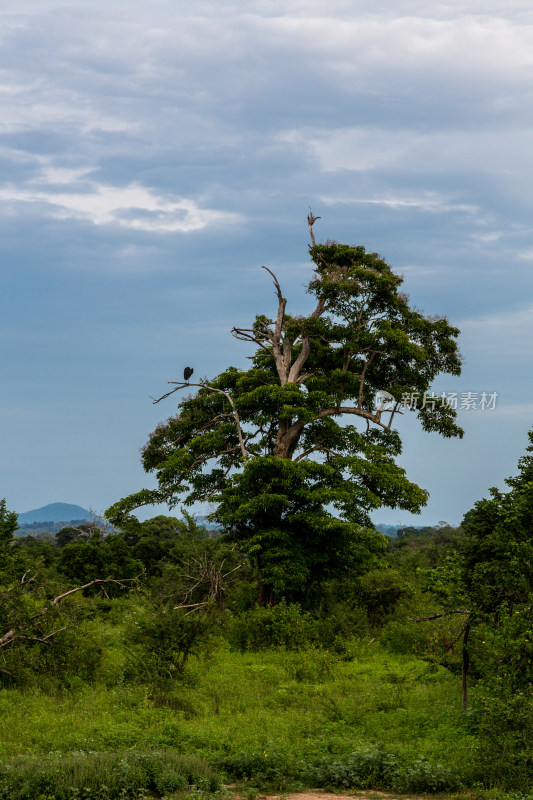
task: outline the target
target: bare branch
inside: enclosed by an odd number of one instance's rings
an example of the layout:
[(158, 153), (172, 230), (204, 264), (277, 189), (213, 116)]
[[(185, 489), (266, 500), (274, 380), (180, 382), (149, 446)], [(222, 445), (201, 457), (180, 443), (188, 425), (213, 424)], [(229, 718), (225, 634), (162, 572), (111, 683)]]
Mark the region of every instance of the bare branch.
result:
[[(59, 604), (64, 598), (78, 592), (97, 585), (102, 586), (111, 583), (119, 585), (123, 588), (127, 588), (124, 584), (135, 580), (134, 578), (118, 580), (116, 579), (107, 578), (105, 579), (95, 579), (84, 585), (70, 590), (54, 598), (51, 603), (52, 606)], [(46, 613), (46, 609), (37, 615), (31, 619), (33, 619)]]
[(330, 407), (332, 408), (323, 409), (317, 414), (317, 420), (327, 416), (333, 416), (343, 414), (352, 414), (363, 418), (378, 425), (387, 430), (387, 426), (381, 422), (377, 415), (358, 407), (342, 406)]
[[(65, 598), (75, 593), (96, 585), (102, 586), (111, 583), (119, 585), (126, 589), (125, 583), (136, 580), (135, 578), (119, 580), (108, 578), (106, 579), (95, 579), (84, 585), (70, 590), (54, 598), (49, 605), (31, 616), (29, 622), (32, 623), (41, 617), (47, 614), (51, 607), (57, 605)], [(15, 626), (0, 637), (0, 648), (4, 647), (12, 643), (18, 639), (24, 639), (44, 642), (52, 636), (53, 636), (61, 631), (55, 631), (42, 639), (35, 637), (31, 637), (19, 632)]]
[(271, 269), (263, 265), (260, 267), (264, 269), (272, 276), (275, 286), (279, 302), (282, 303), (284, 300), (279, 282), (276, 276)]
[(16, 630), (17, 629), (12, 629), (9, 631), (0, 638), (0, 647), (3, 647), (10, 643), (11, 641), (15, 639), (17, 635)]
[[(223, 390), (211, 386), (207, 384), (199, 383), (179, 382), (176, 388), (165, 394), (156, 400), (153, 400), (154, 404), (159, 402), (180, 389), (190, 386), (195, 386), (209, 390), (224, 395), (230, 403), (233, 409), (233, 414), (236, 424), (239, 441), (243, 459), (246, 462), (248, 458), (245, 447), (242, 432), (240, 420), (238, 413), (233, 400), (229, 394)], [(172, 385), (177, 382), (169, 381), (168, 383)]]
[(409, 620), (417, 622), (428, 621), (449, 616), (453, 614), (459, 614), (470, 615), (472, 612), (469, 610), (460, 609), (458, 610), (452, 610), (438, 614), (434, 614), (427, 617), (409, 617)]
[(36, 637), (32, 637), (20, 634), (16, 638), (28, 641), (36, 641), (41, 643), (45, 643), (51, 645), (52, 643), (48, 640), (50, 639), (66, 629), (66, 626), (62, 628), (54, 631), (43, 638)]
[(262, 348), (267, 352), (269, 352), (269, 347), (264, 344), (264, 340), (271, 341), (272, 337), (269, 337), (264, 334), (260, 334), (253, 332), (254, 335), (247, 333), (246, 329), (240, 329), (233, 327), (232, 332), (233, 336), (238, 339), (244, 341), (248, 341), (253, 342), (258, 345)]
[(276, 289), (276, 293), (278, 297), (278, 309), (272, 341), (273, 353), (276, 366), (282, 387), (287, 381), (287, 375), (284, 366), (284, 362), (281, 350), (281, 339), (283, 326), (283, 322), (287, 300), (283, 297), (279, 283), (274, 273), (267, 266), (262, 266), (273, 278)]
[(358, 406), (362, 408), (363, 392), (366, 374), (368, 368), (372, 362), (376, 353), (375, 351), (370, 354), (369, 358), (365, 362), (363, 368), (361, 372), (360, 381), (360, 385), (358, 399)]
[(290, 369), (288, 377), (288, 382), (294, 383), (298, 383), (298, 376), (310, 353), (310, 344), (309, 337), (306, 337), (302, 343), (302, 348), (294, 363)]
[(343, 455), (336, 452), (324, 445), (317, 445), (305, 451), (296, 458), (293, 462), (297, 462), (301, 460), (311, 453), (314, 452), (325, 452), (335, 457), (341, 458)]
[(5, 669), (0, 667), (0, 672), (7, 675), (15, 680), (17, 680), (16, 676), (12, 673), (9, 671)]
[(315, 238), (313, 230), (313, 226), (317, 219), (319, 219), (322, 217), (313, 215), (311, 208), (309, 208), (309, 213), (307, 216), (307, 221), (313, 247), (316, 243)]

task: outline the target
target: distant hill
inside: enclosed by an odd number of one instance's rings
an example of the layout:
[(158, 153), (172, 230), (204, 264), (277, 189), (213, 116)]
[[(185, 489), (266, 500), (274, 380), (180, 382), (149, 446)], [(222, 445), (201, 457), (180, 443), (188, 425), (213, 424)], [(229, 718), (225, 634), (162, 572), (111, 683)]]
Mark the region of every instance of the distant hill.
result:
[(93, 516), (90, 511), (78, 505), (65, 503), (52, 503), (40, 508), (25, 512), (18, 515), (19, 526), (31, 525), (33, 523), (52, 522), (56, 523), (86, 520), (91, 520)]
[(431, 526), (424, 526), (420, 525), (412, 526), (393, 525), (385, 524), (378, 523), (373, 525), (376, 530), (389, 537), (393, 538), (397, 536), (399, 532), (403, 531), (404, 529), (407, 531), (411, 531), (415, 529), (422, 531), (430, 530)]
[(208, 520), (207, 516), (203, 515), (199, 515), (194, 517), (198, 524), (203, 526), (210, 530), (217, 530), (221, 528), (218, 524)]
[(399, 526), (397, 525), (393, 525), (377, 523), (378, 524), (373, 524), (374, 529), (387, 536), (392, 538), (396, 537), (398, 532)]

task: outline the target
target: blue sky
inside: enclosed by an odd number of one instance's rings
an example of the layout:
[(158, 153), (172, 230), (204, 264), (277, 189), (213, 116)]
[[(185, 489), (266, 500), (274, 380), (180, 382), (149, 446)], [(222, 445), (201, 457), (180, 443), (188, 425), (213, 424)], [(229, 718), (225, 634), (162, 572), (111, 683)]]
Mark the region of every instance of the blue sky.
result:
[(400, 273), (412, 301), (427, 314), (444, 314), (462, 330), (460, 346), (466, 362), (461, 378), (441, 377), (435, 392), (499, 392), (496, 410), (461, 412), (466, 438), (452, 441), (421, 432), (411, 420), (402, 420), (405, 445), (400, 461), (410, 478), (432, 493), (421, 517), (382, 508), (375, 522), (458, 523), (473, 503), (515, 471), (533, 421), (531, 346), (533, 335), (533, 11), (529, 0), (468, 2), (277, 0), (227, 3), (154, 0), (150, 2), (21, 0), (0, 14), (0, 249), (0, 495), (18, 513), (55, 501), (76, 503), (100, 512), (124, 495), (154, 483), (141, 469), (138, 451), (157, 422), (175, 412), (174, 397), (156, 406), (150, 402), (191, 363), (197, 376), (214, 376), (230, 364), (245, 368), (250, 349), (229, 334), (233, 325), (245, 326), (256, 313), (272, 314), (276, 302), (261, 263), (276, 271), (292, 313), (307, 312), (310, 301), (303, 288), (311, 276), (306, 221), (308, 206), (319, 216), (316, 237), (358, 244), (381, 254)]

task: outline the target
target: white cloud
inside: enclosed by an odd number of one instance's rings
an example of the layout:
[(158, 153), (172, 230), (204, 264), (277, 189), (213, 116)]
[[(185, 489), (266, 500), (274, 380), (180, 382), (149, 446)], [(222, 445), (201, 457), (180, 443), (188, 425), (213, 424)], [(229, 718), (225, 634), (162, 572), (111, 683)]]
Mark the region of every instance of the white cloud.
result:
[(51, 184), (71, 184), (84, 178), (94, 170), (90, 167), (76, 168), (61, 168), (48, 164), (43, 167), (39, 177), (32, 180), (31, 183), (39, 183), (43, 182)]
[(125, 119), (99, 108), (99, 103), (87, 98), (79, 91), (66, 91), (49, 80), (42, 79), (38, 85), (12, 87), (12, 91), (5, 93), (2, 104), (2, 115), (0, 119), (0, 133), (7, 134), (26, 130), (60, 129), (63, 134), (70, 125), (85, 135), (95, 132), (118, 133), (134, 132), (140, 127), (137, 121)]
[[(112, 224), (127, 228), (158, 233), (196, 231), (211, 225), (225, 222), (234, 223), (242, 218), (238, 214), (200, 207), (194, 200), (187, 198), (177, 198), (167, 199), (136, 183), (123, 187), (116, 187), (92, 182), (89, 192), (53, 192), (48, 189), (36, 190), (6, 185), (0, 188), (0, 200), (7, 204), (27, 203), (38, 207), (43, 214), (60, 220), (75, 219), (86, 220), (96, 225)], [(48, 173), (52, 183), (66, 183), (69, 173), (71, 177), (84, 175), (86, 170), (53, 170)]]
[(477, 206), (469, 204), (459, 203), (455, 203), (446, 198), (435, 193), (428, 192), (418, 197), (392, 197), (370, 198), (344, 197), (338, 197), (324, 196), (319, 199), (327, 205), (343, 205), (360, 204), (377, 205), (399, 210), (404, 209), (416, 209), (421, 211), (434, 212), (454, 212), (456, 211), (468, 214), (479, 214), (480, 210)]
[(422, 132), (409, 128), (396, 129), (365, 126), (292, 130), (279, 134), (278, 139), (313, 162), (317, 162), (324, 172), (352, 171), (357, 172), (386, 171), (390, 174), (433, 177), (451, 171), (471, 175), (482, 172), (499, 180), (511, 179), (533, 166), (533, 154), (530, 147), (531, 137), (530, 128), (484, 130), (479, 128), (468, 130), (460, 128)]
[(472, 239), (483, 243), (491, 243), (497, 241), (504, 235), (502, 231), (493, 231), (488, 233), (472, 233), (471, 236)]

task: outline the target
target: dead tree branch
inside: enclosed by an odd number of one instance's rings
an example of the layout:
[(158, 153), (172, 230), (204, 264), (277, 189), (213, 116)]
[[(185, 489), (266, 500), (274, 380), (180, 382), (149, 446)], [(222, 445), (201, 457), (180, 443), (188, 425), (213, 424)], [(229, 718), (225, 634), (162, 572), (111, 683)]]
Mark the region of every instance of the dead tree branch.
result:
[[(117, 580), (109, 578), (107, 579), (95, 579), (84, 585), (70, 590), (57, 596), (51, 601), (47, 607), (32, 615), (29, 619), (30, 626), (40, 618), (46, 615), (52, 607), (56, 606), (67, 597), (73, 594), (84, 590), (94, 586), (103, 586), (111, 583), (119, 585), (126, 589), (125, 583), (136, 579)], [(42, 639), (38, 637), (31, 636), (14, 626), (0, 637), (0, 649), (12, 644), (18, 639), (23, 639), (37, 641), (44, 641), (60, 631), (55, 631)]]
[(168, 383), (172, 385), (177, 383), (176, 388), (166, 393), (157, 399), (152, 398), (154, 404), (158, 403), (171, 395), (175, 392), (189, 386), (195, 386), (209, 390), (224, 395), (231, 404), (236, 425), (243, 461), (247, 463), (248, 457), (244, 442), (240, 420), (235, 404), (230, 394), (220, 389), (207, 384), (199, 383), (179, 382), (169, 381)]
[(316, 221), (322, 217), (313, 215), (311, 208), (309, 208), (309, 213), (307, 216), (307, 221), (312, 243), (312, 246), (315, 246), (316, 244), (315, 238), (313, 230), (313, 226)]

